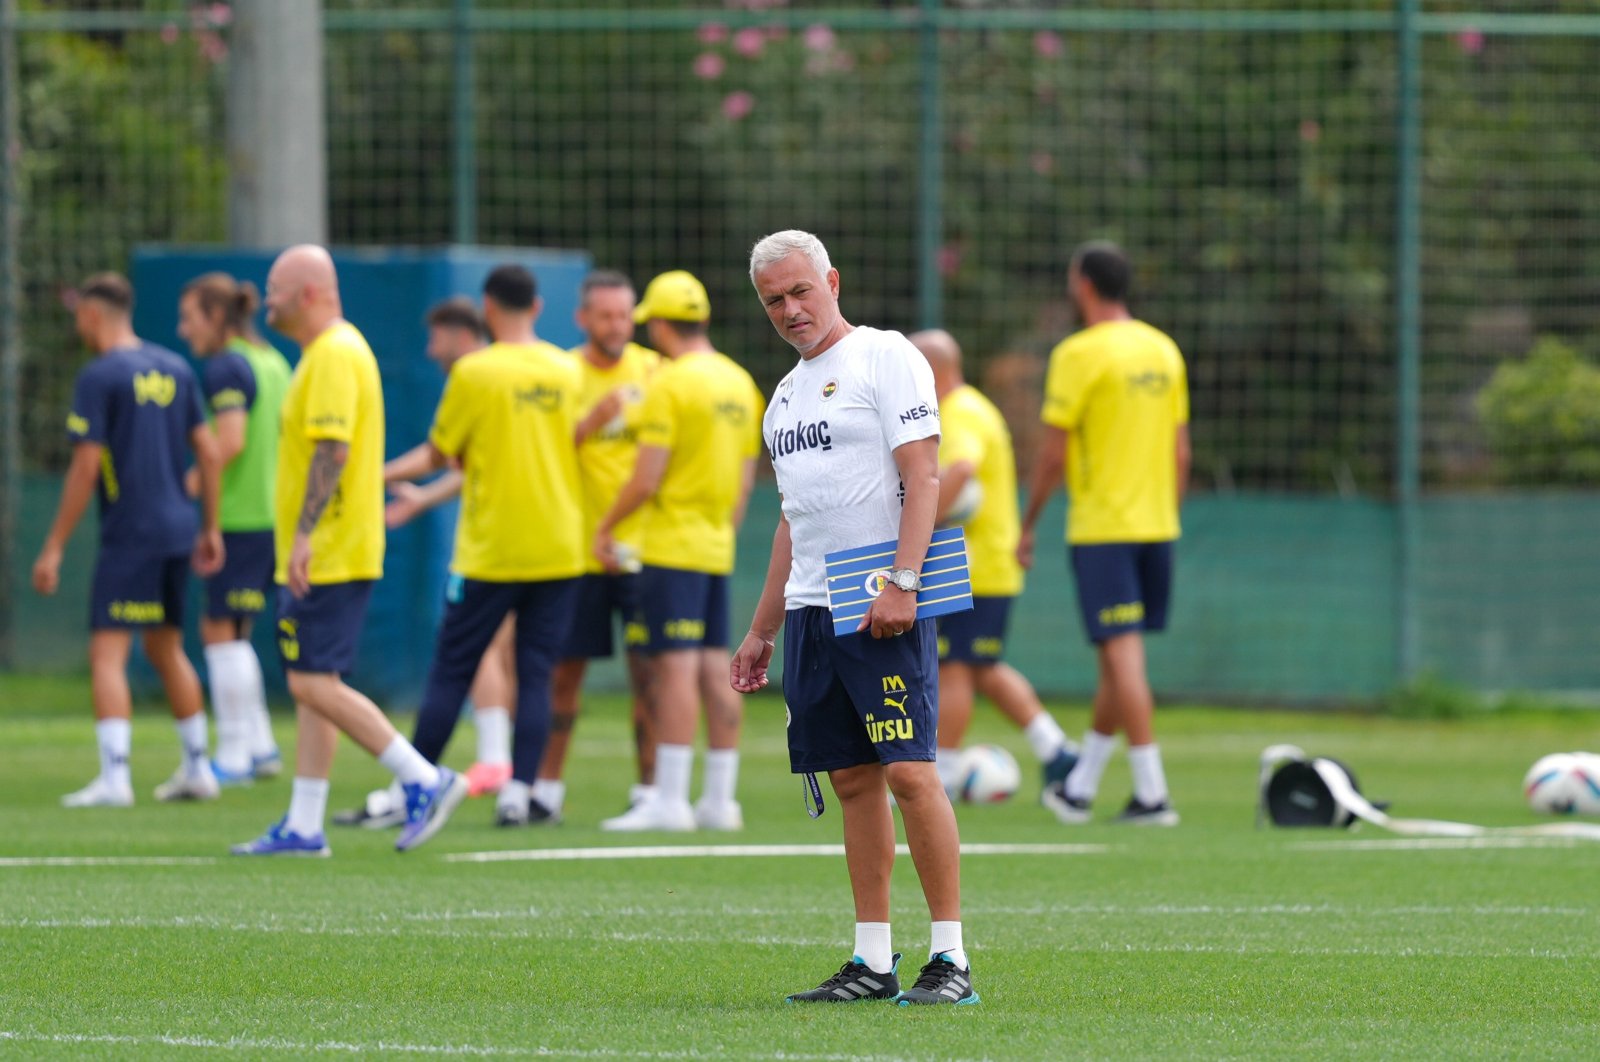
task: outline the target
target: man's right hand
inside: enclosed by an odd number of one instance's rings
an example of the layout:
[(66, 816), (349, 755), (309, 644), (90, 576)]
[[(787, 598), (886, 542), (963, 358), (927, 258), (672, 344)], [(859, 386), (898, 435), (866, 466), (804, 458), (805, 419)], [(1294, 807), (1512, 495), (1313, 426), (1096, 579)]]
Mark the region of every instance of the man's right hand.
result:
[(775, 645), (750, 631), (745, 637), (732, 658), (730, 668), (730, 683), (733, 689), (742, 693), (753, 693), (768, 685), (768, 670)]
[(413, 483), (405, 481), (397, 481), (389, 485), (389, 490), (394, 499), (386, 505), (384, 514), (386, 527), (391, 530), (404, 526), (416, 517), (422, 510), (422, 488)]
[(60, 548), (46, 542), (35, 562), (32, 571), (32, 584), (35, 591), (44, 596), (54, 595), (59, 587), (59, 571), (62, 555)]

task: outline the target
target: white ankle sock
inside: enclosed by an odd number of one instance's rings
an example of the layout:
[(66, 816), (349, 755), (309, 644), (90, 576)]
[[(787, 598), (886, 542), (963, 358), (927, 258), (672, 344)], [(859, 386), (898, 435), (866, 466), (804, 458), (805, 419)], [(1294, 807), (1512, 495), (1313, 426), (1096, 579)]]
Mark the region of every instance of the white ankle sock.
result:
[(738, 749), (709, 749), (706, 754), (703, 799), (710, 804), (732, 803), (735, 799), (739, 761)]
[(930, 960), (943, 953), (960, 969), (969, 969), (970, 965), (962, 942), (962, 923), (958, 921), (933, 921), (931, 927)]
[(1104, 735), (1092, 729), (1086, 733), (1077, 763), (1065, 781), (1065, 791), (1068, 796), (1080, 800), (1092, 800), (1097, 793), (1103, 772), (1116, 745), (1116, 735)]
[(692, 746), (660, 744), (657, 749), (656, 772), (656, 794), (658, 798), (671, 802), (688, 802), (693, 753)]
[(530, 788), (528, 784), (511, 778), (501, 788), (497, 795), (496, 804), (497, 808), (517, 808), (526, 809), (530, 798)]
[(1158, 745), (1129, 746), (1128, 755), (1133, 778), (1135, 799), (1148, 807), (1168, 800), (1168, 791)]
[(565, 783), (559, 780), (549, 779), (536, 779), (531, 788), (531, 798), (553, 813), (561, 812), (564, 803)]
[(402, 784), (421, 784), (427, 787), (437, 785), (439, 778), (438, 768), (424, 759), (405, 738), (397, 734), (390, 744), (378, 758), (381, 765), (392, 772)]
[(251, 721), (248, 717), (248, 695), (241, 671), (240, 648), (254, 661), (254, 655), (248, 644), (239, 640), (204, 646), (212, 708), (216, 718), (216, 761), (222, 769), (238, 774), (248, 773), (251, 766), (250, 751)]
[(329, 789), (329, 780), (296, 776), (293, 780), (290, 805), (286, 825), (288, 831), (306, 838), (322, 835)]
[(1042, 763), (1048, 763), (1054, 759), (1066, 743), (1066, 736), (1062, 729), (1048, 712), (1042, 710), (1024, 729), (1023, 733), (1037, 759)]
[(941, 783), (946, 790), (953, 793), (961, 783), (961, 769), (962, 751), (958, 749), (950, 749), (939, 747), (936, 751), (936, 767)]
[(207, 718), (203, 710), (186, 718), (174, 720), (184, 757), (184, 772), (191, 777), (202, 777), (211, 773), (208, 751), (208, 733)]
[(477, 734), (477, 761), (485, 764), (502, 765), (511, 763), (511, 739), (510, 714), (506, 707), (474, 707), (474, 718)]
[(100, 760), (100, 777), (109, 784), (121, 788), (131, 787), (130, 757), (131, 749), (131, 721), (127, 719), (110, 718), (97, 721), (95, 726)]
[(856, 922), (855, 927), (855, 957), (875, 972), (884, 974), (889, 973), (893, 962), (890, 922)]

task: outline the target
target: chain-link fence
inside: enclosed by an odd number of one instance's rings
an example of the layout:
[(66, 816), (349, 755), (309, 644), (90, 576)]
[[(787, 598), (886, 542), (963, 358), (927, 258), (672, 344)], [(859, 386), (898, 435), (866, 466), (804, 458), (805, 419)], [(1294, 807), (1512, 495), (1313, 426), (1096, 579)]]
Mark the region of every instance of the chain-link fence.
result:
[[(822, 234), (841, 270), (849, 319), (904, 329), (942, 323), (967, 347), (969, 371), (1005, 409), (1027, 461), (1046, 351), (1073, 326), (1061, 292), (1069, 249), (1091, 236), (1118, 240), (1137, 262), (1136, 312), (1174, 334), (1190, 361), (1197, 480), (1173, 634), (1155, 654), (1157, 678), (1182, 691), (1281, 696), (1368, 694), (1428, 667), (1484, 687), (1600, 687), (1587, 633), (1599, 626), (1600, 570), (1581, 546), (1600, 511), (1600, 329), (1600, 116), (1592, 92), (1600, 62), (1600, 3), (1307, 0), (1296, 3), (1157, 0), (1092, 8), (990, 2), (819, 3), (737, 0), (689, 11), (674, 3), (548, 2), (537, 6), (326, 0), (330, 238), (341, 245), (471, 243), (582, 248), (641, 279), (673, 266), (695, 270), (712, 292), (715, 338), (770, 387), (790, 362), (748, 289), (746, 250), (765, 231), (796, 226)], [(67, 452), (58, 425), (80, 354), (59, 295), (87, 271), (124, 265), (134, 243), (224, 240), (229, 5), (21, 0), (11, 22), (20, 128), (12, 155), (18, 195), (22, 464), (31, 475), (58, 472)], [(1067, 584), (1053, 568), (1031, 592), (1058, 640)], [(1055, 689), (1083, 689), (1090, 680), (1042, 649), (1037, 669)], [(24, 508), (23, 559), (43, 514)]]

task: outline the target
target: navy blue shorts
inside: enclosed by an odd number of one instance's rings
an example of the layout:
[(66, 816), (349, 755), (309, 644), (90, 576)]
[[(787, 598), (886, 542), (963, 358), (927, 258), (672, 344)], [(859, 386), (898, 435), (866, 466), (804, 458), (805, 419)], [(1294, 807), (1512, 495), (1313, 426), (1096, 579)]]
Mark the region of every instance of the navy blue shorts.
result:
[(1166, 625), (1173, 575), (1173, 545), (1171, 541), (1144, 543), (1119, 543), (1070, 546), (1070, 563), (1075, 575), (1081, 614), (1090, 643), (1098, 645), (1118, 635), (1136, 631), (1162, 631)]
[(633, 618), (627, 626), (626, 637), (628, 647), (648, 655), (675, 650), (728, 647), (729, 585), (727, 576), (647, 565), (636, 576), (637, 601)]
[(224, 532), (225, 563), (221, 571), (206, 581), (207, 606), (205, 615), (210, 619), (251, 619), (265, 611), (269, 592), (273, 589), (275, 560), (273, 530), (244, 532)]
[(947, 614), (937, 619), (939, 662), (964, 663), (981, 665), (998, 663), (1003, 657), (1005, 636), (1013, 597), (1006, 596), (974, 597), (972, 610)]
[(788, 741), (792, 773), (818, 773), (867, 764), (936, 760), (938, 681), (935, 620), (919, 620), (905, 635), (877, 640), (868, 633), (834, 636), (830, 611), (818, 606), (787, 611), (784, 630), (783, 690), (788, 716)]
[(278, 612), (277, 641), (283, 670), (347, 675), (355, 669), (361, 633), (374, 582), (366, 580), (312, 586), (305, 597), (297, 598), (285, 587), (279, 586), (277, 608)]
[(560, 659), (595, 659), (612, 657), (614, 651), (613, 633), (615, 616), (625, 624), (634, 616), (637, 606), (636, 574), (584, 574), (577, 580), (576, 601), (566, 642), (560, 655)]
[(95, 630), (164, 626), (182, 627), (190, 558), (188, 554), (160, 557), (103, 549), (98, 556), (91, 586), (90, 629)]

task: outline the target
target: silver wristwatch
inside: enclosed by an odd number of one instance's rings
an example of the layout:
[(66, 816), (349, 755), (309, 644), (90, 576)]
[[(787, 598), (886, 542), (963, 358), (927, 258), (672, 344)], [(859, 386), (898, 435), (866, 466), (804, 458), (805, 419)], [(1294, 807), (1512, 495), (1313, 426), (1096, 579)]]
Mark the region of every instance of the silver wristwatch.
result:
[(902, 591), (910, 593), (922, 590), (922, 581), (918, 572), (909, 568), (895, 568), (888, 570), (886, 574), (887, 582)]

